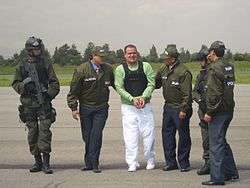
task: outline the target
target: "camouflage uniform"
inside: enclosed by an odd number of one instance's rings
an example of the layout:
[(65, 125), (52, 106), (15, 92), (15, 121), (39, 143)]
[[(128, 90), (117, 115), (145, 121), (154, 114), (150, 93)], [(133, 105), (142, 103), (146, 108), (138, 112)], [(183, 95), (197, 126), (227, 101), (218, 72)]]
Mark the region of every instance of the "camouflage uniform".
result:
[(197, 171), (198, 175), (202, 175), (209, 174), (210, 169), (209, 166), (209, 143), (208, 124), (203, 119), (207, 109), (206, 104), (206, 88), (207, 74), (208, 62), (207, 58), (208, 52), (208, 48), (204, 45), (203, 45), (198, 55), (199, 56), (198, 60), (202, 63), (204, 63), (201, 67), (200, 73), (197, 76), (195, 84), (192, 95), (194, 101), (199, 105), (198, 114), (200, 120), (199, 125), (201, 129), (202, 142), (203, 150), (203, 159), (205, 160), (205, 164)]
[[(12, 86), (17, 93), (20, 94), (20, 99), (21, 105), (19, 106), (19, 110), (21, 119), (26, 125), (28, 129), (28, 141), (31, 154), (34, 155), (36, 160), (40, 164), (37, 166), (41, 167), (41, 153), (48, 155), (51, 151), (51, 142), (52, 134), (50, 130), (51, 125), (55, 120), (55, 111), (52, 107), (51, 101), (54, 99), (59, 92), (59, 82), (51, 63), (41, 55), (41, 56), (33, 58), (32, 60), (35, 66), (38, 76), (40, 84), (44, 91), (43, 95), (44, 99), (44, 104), (41, 106), (38, 102), (36, 95), (36, 89), (33, 81), (30, 80), (29, 74), (27, 69), (29, 62), (31, 58), (28, 53), (25, 59), (17, 65), (13, 82), (12, 81)], [(26, 42), (38, 41), (40, 40), (32, 37)]]

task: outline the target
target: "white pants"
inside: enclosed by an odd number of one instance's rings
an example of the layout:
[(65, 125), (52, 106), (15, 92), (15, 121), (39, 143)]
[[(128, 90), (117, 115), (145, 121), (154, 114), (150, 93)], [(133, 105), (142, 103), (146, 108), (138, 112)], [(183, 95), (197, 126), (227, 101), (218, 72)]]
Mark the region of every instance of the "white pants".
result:
[(139, 142), (140, 138), (142, 138), (144, 149), (144, 155), (146, 160), (154, 162), (155, 158), (154, 145), (155, 140), (154, 129), (154, 119), (153, 110), (151, 104), (146, 104), (144, 108), (142, 109), (137, 109), (135, 106), (131, 105), (122, 104), (121, 109), (122, 114), (123, 134), (125, 143), (126, 151), (126, 161), (129, 166), (134, 164), (138, 162), (137, 161)]

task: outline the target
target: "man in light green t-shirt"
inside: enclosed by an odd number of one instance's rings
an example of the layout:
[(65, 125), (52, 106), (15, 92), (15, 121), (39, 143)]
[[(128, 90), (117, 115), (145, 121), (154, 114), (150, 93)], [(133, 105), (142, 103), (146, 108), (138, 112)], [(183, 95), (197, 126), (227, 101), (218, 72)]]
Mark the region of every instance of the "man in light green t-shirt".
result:
[(124, 49), (125, 58), (126, 62), (116, 68), (115, 73), (115, 84), (116, 90), (121, 97), (122, 104), (121, 108), (122, 114), (123, 132), (126, 150), (126, 161), (128, 165), (128, 171), (132, 172), (136, 171), (139, 166), (137, 159), (140, 135), (142, 137), (144, 148), (144, 156), (147, 161), (147, 165), (146, 170), (154, 169), (155, 165), (155, 159), (154, 144), (155, 140), (154, 131), (154, 117), (152, 107), (150, 103), (151, 96), (155, 86), (155, 75), (153, 70), (150, 64), (145, 62), (138, 62), (138, 54), (136, 46), (129, 44)]

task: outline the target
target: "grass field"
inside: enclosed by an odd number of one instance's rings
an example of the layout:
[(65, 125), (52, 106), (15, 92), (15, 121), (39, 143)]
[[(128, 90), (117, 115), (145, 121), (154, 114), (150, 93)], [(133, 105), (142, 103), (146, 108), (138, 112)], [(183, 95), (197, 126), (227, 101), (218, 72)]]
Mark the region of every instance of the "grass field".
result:
[[(238, 84), (250, 84), (250, 62), (246, 62), (242, 61), (244, 62), (234, 62), (235, 67), (236, 71), (236, 80)], [(58, 77), (61, 85), (66, 86), (64, 85), (69, 85), (72, 78), (73, 71), (77, 67), (73, 66), (69, 66), (61, 67), (57, 65), (54, 66), (54, 67)], [(15, 67), (6, 66), (4, 67), (0, 67), (0, 87), (7, 87), (11, 84), (15, 70)], [(200, 67), (198, 63), (186, 63), (188, 64), (184, 64), (189, 68), (193, 75), (193, 81), (195, 80), (196, 76), (199, 71)], [(162, 64), (152, 64), (153, 70), (157, 71), (161, 65)], [(118, 65), (114, 65), (114, 69), (116, 66)]]

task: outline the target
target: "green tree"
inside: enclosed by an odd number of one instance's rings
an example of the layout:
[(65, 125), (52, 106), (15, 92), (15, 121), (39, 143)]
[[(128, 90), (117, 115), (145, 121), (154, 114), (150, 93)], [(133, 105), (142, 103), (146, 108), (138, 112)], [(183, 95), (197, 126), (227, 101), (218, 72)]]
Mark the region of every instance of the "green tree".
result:
[(116, 63), (120, 64), (124, 62), (125, 60), (124, 55), (124, 51), (122, 49), (118, 49), (116, 52)]
[(244, 61), (245, 59), (244, 60), (244, 55), (240, 53), (235, 53), (234, 57), (232, 58), (236, 61)]
[(150, 48), (150, 52), (148, 56), (147, 57), (148, 62), (153, 63), (158, 63), (159, 61), (158, 54), (155, 46), (153, 45), (151, 49)]
[(3, 56), (1, 54), (0, 56), (0, 66), (4, 66), (6, 62)]
[(231, 51), (230, 50), (229, 48), (224, 55), (225, 62), (226, 61), (228, 62), (233, 61), (233, 55)]
[(186, 63), (186, 55), (185, 50), (182, 46), (182, 48), (180, 48), (179, 53), (179, 59), (181, 63)]
[(80, 53), (77, 49), (76, 45), (74, 44), (72, 44), (71, 48), (69, 50), (69, 56), (71, 64), (76, 65), (80, 65), (82, 62), (82, 57)]
[(198, 60), (198, 57), (199, 53), (197, 52), (193, 53), (190, 55), (190, 62), (194, 62)]
[(82, 58), (80, 54), (80, 52), (78, 52), (76, 46), (74, 44), (70, 47), (68, 44), (64, 44), (64, 45), (58, 48), (56, 46), (55, 51), (53, 57), (53, 59), (54, 63), (58, 64), (62, 66), (67, 65), (78, 65), (82, 63)]
[(86, 49), (85, 49), (83, 57), (83, 61), (86, 62), (90, 60), (92, 56), (92, 52), (95, 47), (94, 43), (93, 42), (89, 42)]
[(244, 53), (244, 60), (246, 61), (250, 61), (250, 53)]
[(186, 50), (185, 59), (186, 57), (186, 62), (190, 62), (191, 55), (189, 51), (190, 50)]
[(118, 60), (117, 60), (115, 51), (111, 51), (109, 45), (110, 44), (105, 43), (102, 47), (101, 49), (104, 51), (105, 55), (104, 61), (107, 63), (108, 63), (112, 64), (117, 63)]

